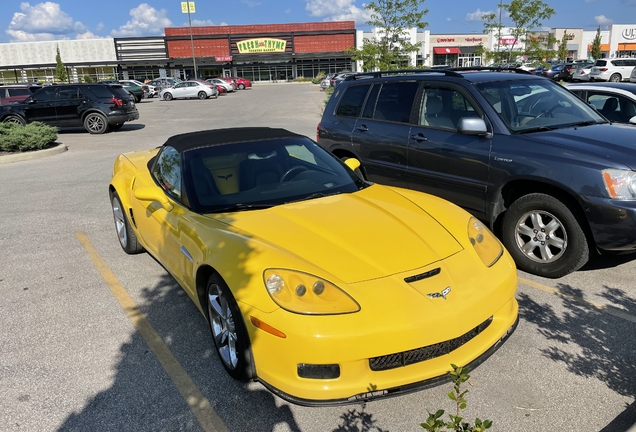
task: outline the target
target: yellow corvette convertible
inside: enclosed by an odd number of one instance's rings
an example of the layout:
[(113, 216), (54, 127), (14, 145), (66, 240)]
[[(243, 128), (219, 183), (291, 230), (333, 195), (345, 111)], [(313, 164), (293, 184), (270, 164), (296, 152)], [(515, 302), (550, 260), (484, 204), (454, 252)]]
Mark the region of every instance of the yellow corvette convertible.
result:
[(126, 253), (149, 252), (164, 266), (188, 294), (207, 319), (221, 363), (234, 379), (259, 381), (276, 394), (292, 402), (307, 405), (350, 403), (410, 391), (440, 381), (453, 364), (477, 364), (494, 351), (512, 332), (517, 324), (518, 306), (515, 297), (517, 278), (514, 262), (495, 236), (480, 222), (450, 202), (422, 193), (364, 182), (353, 172), (360, 165), (354, 158), (342, 163), (308, 138), (279, 128), (239, 128), (196, 132), (174, 136), (158, 149), (121, 154), (116, 160), (109, 189), (118, 240)]

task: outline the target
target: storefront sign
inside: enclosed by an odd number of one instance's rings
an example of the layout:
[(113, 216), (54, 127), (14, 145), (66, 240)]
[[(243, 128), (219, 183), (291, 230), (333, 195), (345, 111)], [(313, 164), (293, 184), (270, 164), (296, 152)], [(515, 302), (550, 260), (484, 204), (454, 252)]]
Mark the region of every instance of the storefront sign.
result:
[(216, 62), (231, 62), (232, 60), (232, 56), (216, 56), (215, 59)]
[(456, 38), (452, 37), (454, 38), (437, 38), (436, 41), (438, 43), (453, 43), (472, 42), (482, 42), (484, 38), (482, 37), (460, 37)]
[(636, 40), (636, 28), (632, 28), (630, 29), (624, 29), (622, 32), (622, 37), (627, 40)]
[(281, 39), (260, 38), (256, 39), (244, 40), (236, 44), (240, 54), (249, 53), (255, 53), (278, 52), (285, 52), (286, 46), (286, 41)]

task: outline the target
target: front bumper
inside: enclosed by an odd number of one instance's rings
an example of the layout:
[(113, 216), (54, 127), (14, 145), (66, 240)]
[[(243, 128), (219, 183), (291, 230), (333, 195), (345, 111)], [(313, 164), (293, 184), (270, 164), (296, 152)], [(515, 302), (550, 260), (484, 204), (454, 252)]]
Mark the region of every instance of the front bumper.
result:
[[(517, 286), (516, 270), (507, 252), (493, 268), (487, 269), (479, 262), (481, 270), (467, 261), (463, 252), (441, 262), (442, 271), (439, 276), (411, 284), (413, 291), (407, 288), (405, 297), (397, 292), (398, 280), (404, 286), (404, 275), (363, 282), (357, 287), (369, 297), (377, 296), (381, 311), (374, 311), (362, 304), (360, 312), (346, 315), (318, 316), (303, 316), (279, 310), (266, 314), (255, 309), (243, 310), (244, 316), (253, 316), (286, 334), (286, 338), (280, 338), (251, 327), (249, 318), (245, 319), (250, 335), (258, 380), (274, 393), (293, 403), (310, 406), (347, 404), (406, 393), (445, 381), (451, 364), (466, 365), (480, 363), (496, 350), (515, 328), (518, 317), (518, 305), (514, 296)], [(325, 365), (339, 365), (338, 378), (320, 379), (303, 378), (298, 375), (298, 364)], [(376, 359), (419, 354), (426, 351), (421, 359), (383, 368), (377, 368)], [(447, 300), (428, 298), (425, 293), (438, 290), (451, 285), (452, 291)], [(465, 336), (485, 322), (490, 322), (470, 337)], [(452, 346), (452, 349), (432, 354), (440, 346)], [(348, 287), (347, 292), (355, 298), (354, 288)], [(439, 261), (429, 267), (440, 267)], [(456, 270), (463, 265), (463, 271)]]
[(584, 210), (590, 225), (596, 246), (600, 249), (613, 252), (625, 252), (636, 251), (636, 201), (632, 200), (619, 200), (607, 198), (591, 196), (582, 196)]

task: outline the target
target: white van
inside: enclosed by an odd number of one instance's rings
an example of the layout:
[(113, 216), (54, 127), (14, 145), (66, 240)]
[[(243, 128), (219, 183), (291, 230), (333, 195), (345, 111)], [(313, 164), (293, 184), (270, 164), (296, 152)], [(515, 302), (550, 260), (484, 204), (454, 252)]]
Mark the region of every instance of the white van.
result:
[(596, 61), (590, 72), (590, 81), (608, 81), (612, 82), (629, 81), (632, 72), (636, 66), (636, 58), (620, 58), (618, 59), (600, 59)]

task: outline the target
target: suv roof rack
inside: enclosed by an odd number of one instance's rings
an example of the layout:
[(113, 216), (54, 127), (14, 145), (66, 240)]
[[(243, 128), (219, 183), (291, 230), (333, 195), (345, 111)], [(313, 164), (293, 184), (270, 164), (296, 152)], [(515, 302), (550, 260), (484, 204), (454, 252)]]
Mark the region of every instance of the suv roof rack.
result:
[(353, 75), (349, 76), (344, 79), (346, 81), (359, 79), (364, 78), (378, 78), (395, 75), (412, 74), (426, 74), (430, 73), (441, 74), (449, 76), (458, 77), (462, 78), (463, 77), (460, 73), (455, 72), (451, 69), (407, 69), (405, 70), (394, 70), (371, 72), (357, 73)]
[(486, 71), (507, 72), (511, 72), (523, 74), (533, 75), (532, 73), (523, 69), (517, 68), (492, 67), (489, 66), (477, 66), (473, 67), (459, 67), (448, 69), (451, 71)]

